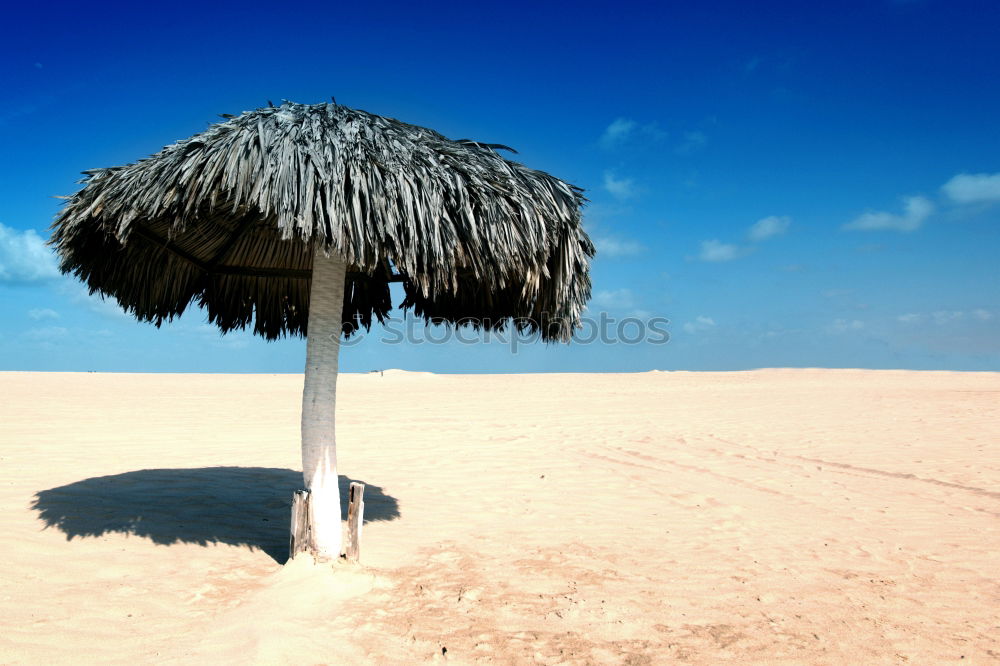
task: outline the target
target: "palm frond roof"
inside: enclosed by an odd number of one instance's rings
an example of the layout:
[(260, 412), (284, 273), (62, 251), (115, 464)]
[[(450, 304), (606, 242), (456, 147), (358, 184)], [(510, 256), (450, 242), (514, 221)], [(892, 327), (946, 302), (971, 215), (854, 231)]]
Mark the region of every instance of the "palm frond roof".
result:
[(384, 320), (391, 308), (389, 282), (402, 281), (405, 307), (424, 319), (498, 328), (513, 318), (517, 327), (540, 331), (544, 340), (569, 339), (590, 294), (589, 263), (595, 249), (581, 225), (582, 190), (554, 177), (501, 157), (498, 145), (448, 139), (435, 131), (336, 104), (303, 105), (288, 102), (231, 117), (133, 164), (85, 172), (84, 186), (68, 200), (53, 225), (52, 243), (61, 257), (61, 270), (75, 274), (94, 291), (112, 297), (138, 319), (159, 324), (183, 313), (192, 302), (204, 306), (211, 321), (225, 331), (249, 327), (267, 339), (306, 333), (313, 247), (316, 242), (345, 258), (349, 266), (345, 297), (344, 324), (370, 326), (373, 319)]

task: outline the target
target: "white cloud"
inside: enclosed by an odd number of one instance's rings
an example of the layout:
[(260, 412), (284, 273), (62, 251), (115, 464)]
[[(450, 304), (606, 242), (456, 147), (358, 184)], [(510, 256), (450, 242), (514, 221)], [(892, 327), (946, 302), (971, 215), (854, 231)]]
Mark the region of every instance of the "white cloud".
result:
[(606, 256), (615, 258), (639, 254), (646, 249), (640, 242), (612, 237), (595, 237), (593, 240), (598, 252), (598, 256)]
[(730, 261), (741, 255), (741, 249), (736, 245), (723, 243), (716, 239), (701, 242), (701, 250), (699, 257), (702, 261), (711, 262), (723, 262)]
[(55, 326), (30, 329), (23, 333), (24, 337), (34, 341), (43, 342), (50, 342), (64, 338), (70, 333), (67, 328)]
[(633, 304), (633, 296), (630, 290), (625, 288), (614, 290), (600, 290), (594, 293), (591, 299), (591, 303), (596, 306), (606, 308), (612, 308), (631, 307)]
[(83, 306), (88, 310), (109, 319), (120, 320), (132, 320), (132, 316), (125, 311), (113, 297), (105, 298), (98, 292), (91, 294), (85, 284), (75, 280), (66, 280), (59, 288), (60, 292), (66, 295), (72, 303)]
[(990, 174), (957, 174), (941, 187), (944, 192), (955, 203), (983, 203), (1000, 201), (1000, 173)]
[(83, 302), (90, 311), (107, 318), (118, 320), (132, 320), (132, 316), (118, 304), (116, 300), (110, 297), (106, 298), (96, 293), (92, 295), (88, 294), (83, 301)]
[(35, 309), (29, 310), (27, 314), (28, 318), (37, 321), (47, 319), (58, 319), (60, 315), (56, 311), (46, 308), (41, 309)]
[(8, 227), (0, 223), (0, 282), (15, 283), (28, 283), (46, 281), (59, 276), (55, 254), (45, 246), (45, 241), (32, 229), (21, 231)]
[(844, 230), (861, 230), (866, 231), (889, 230), (908, 232), (918, 229), (923, 223), (934, 211), (934, 206), (930, 200), (922, 196), (912, 196), (904, 198), (904, 211), (902, 215), (881, 211), (866, 212), (843, 226)]
[(972, 316), (977, 319), (983, 321), (987, 321), (993, 319), (993, 314), (989, 311), (981, 308), (972, 311)]
[(601, 135), (599, 142), (602, 147), (610, 150), (624, 145), (641, 141), (649, 142), (662, 140), (667, 137), (667, 133), (661, 129), (656, 122), (647, 123), (641, 125), (633, 119), (620, 117), (611, 122)]
[(963, 311), (951, 311), (942, 310), (931, 313), (931, 317), (935, 323), (940, 325), (964, 318), (965, 314)]
[(689, 334), (694, 334), (712, 329), (716, 326), (716, 322), (712, 318), (700, 315), (696, 317), (694, 321), (686, 322), (683, 326), (684, 331)]
[(636, 193), (636, 187), (633, 179), (627, 178), (619, 178), (611, 171), (604, 171), (604, 188), (615, 197), (621, 199), (625, 199), (633, 197)]
[(769, 216), (759, 220), (751, 226), (748, 232), (748, 236), (752, 241), (759, 242), (778, 235), (785, 234), (791, 223), (791, 218), (787, 216)]
[(991, 311), (981, 308), (968, 311), (948, 310), (939, 310), (928, 314), (918, 313), (906, 313), (897, 317), (897, 321), (907, 324), (922, 322), (928, 319), (938, 325), (944, 325), (968, 319), (972, 319), (980, 321), (989, 321), (993, 319), (993, 314)]
[[(698, 258), (702, 261), (711, 262), (724, 262), (731, 261), (754, 251), (754, 246), (742, 246), (731, 243), (725, 243), (717, 239), (702, 241)], [(785, 233), (791, 224), (791, 218), (786, 216), (769, 216), (759, 220), (748, 229), (747, 235), (750, 241), (757, 242)]]
[(861, 330), (865, 328), (865, 323), (859, 320), (835, 319), (831, 327), (834, 332), (841, 333)]
[(675, 150), (678, 155), (689, 155), (703, 148), (707, 144), (708, 138), (702, 131), (689, 131), (684, 133), (682, 140)]
[(603, 147), (608, 148), (612, 148), (624, 142), (635, 130), (637, 126), (637, 122), (631, 119), (621, 117), (616, 119), (606, 128), (601, 137), (600, 142)]

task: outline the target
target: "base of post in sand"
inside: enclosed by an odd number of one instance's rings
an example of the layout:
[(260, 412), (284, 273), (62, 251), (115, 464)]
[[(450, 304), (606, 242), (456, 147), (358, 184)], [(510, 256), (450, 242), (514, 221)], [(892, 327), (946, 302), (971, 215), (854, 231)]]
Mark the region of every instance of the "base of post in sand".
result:
[[(311, 512), (309, 511), (310, 493), (306, 490), (298, 490), (293, 493), (290, 528), (289, 559), (294, 559), (299, 553), (310, 552), (315, 555), (317, 550), (312, 542), (312, 531), (310, 523)], [(352, 482), (349, 489), (349, 495), (346, 548), (341, 557), (355, 562), (360, 559), (361, 532), (363, 523), (364, 507), (364, 483)]]

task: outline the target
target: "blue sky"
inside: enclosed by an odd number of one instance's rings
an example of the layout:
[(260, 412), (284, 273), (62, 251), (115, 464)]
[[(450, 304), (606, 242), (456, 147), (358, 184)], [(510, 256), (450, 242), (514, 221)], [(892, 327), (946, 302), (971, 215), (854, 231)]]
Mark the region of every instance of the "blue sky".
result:
[(393, 367), (444, 372), (727, 370), (780, 366), (1000, 370), (1000, 88), (994, 80), (1000, 57), (1000, 5), (994, 2), (872, 0), (836, 3), (417, 3), (169, 4), (40, 4), (7, 10), (0, 49), (0, 143), (0, 370), (299, 372), (304, 364), (302, 340), (267, 343), (244, 334), (219, 335), (196, 309), (163, 329), (135, 322), (57, 272), (43, 242), (62, 195), (72, 193), (83, 169), (127, 163), (205, 128), (220, 113), (237, 113), (284, 99), (312, 103), (329, 100), (427, 126), (455, 138), (468, 137), (515, 146), (520, 160), (587, 189), (586, 225), (599, 246), (590, 316), (669, 318), (670, 343), (538, 345), (492, 341), (390, 344), (378, 329), (344, 351), (341, 368), (350, 372)]

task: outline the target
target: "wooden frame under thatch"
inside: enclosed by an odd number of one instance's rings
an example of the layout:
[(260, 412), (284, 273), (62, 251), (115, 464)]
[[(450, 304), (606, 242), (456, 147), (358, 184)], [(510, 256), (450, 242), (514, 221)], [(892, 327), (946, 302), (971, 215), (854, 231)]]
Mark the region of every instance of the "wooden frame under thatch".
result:
[(63, 272), (72, 272), (95, 291), (112, 297), (138, 319), (159, 324), (183, 313), (192, 301), (206, 308), (210, 321), (226, 331), (248, 327), (268, 339), (306, 333), (315, 242), (348, 262), (344, 304), (345, 332), (386, 318), (390, 309), (389, 282), (400, 281), (406, 296), (401, 306), (426, 319), (500, 328), (512, 317), (520, 328), (539, 331), (545, 340), (569, 340), (590, 294), (589, 262), (595, 251), (581, 224), (582, 190), (553, 177), (500, 157), (494, 145), (451, 140), (431, 130), (332, 103), (309, 105), (287, 103), (230, 118), (131, 165), (86, 171), (85, 186), (68, 200), (52, 228)]

